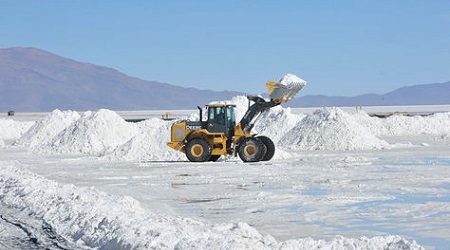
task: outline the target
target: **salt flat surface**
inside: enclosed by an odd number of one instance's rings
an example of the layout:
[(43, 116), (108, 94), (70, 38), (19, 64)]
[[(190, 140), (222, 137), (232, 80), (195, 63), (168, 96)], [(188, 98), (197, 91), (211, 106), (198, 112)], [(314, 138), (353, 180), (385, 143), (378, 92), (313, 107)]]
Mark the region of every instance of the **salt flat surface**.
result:
[[(450, 195), (450, 140), (423, 136), (412, 137), (397, 137), (384, 139), (413, 145), (396, 149), (352, 152), (320, 151), (302, 151), (297, 158), (266, 163), (243, 164), (235, 158), (224, 162), (196, 164), (185, 162), (148, 161), (134, 162), (105, 161), (95, 157), (59, 155), (31, 155), (19, 148), (4, 148), (0, 153), (0, 161), (14, 161), (25, 168), (59, 183), (70, 183), (80, 187), (93, 187), (107, 193), (135, 198), (146, 208), (157, 213), (177, 215), (211, 223), (246, 222), (261, 232), (271, 234), (278, 240), (308, 237), (331, 240), (337, 235), (354, 238), (397, 234), (416, 241), (420, 244), (438, 249), (446, 249), (450, 244)], [(425, 142), (428, 146), (419, 146)]]

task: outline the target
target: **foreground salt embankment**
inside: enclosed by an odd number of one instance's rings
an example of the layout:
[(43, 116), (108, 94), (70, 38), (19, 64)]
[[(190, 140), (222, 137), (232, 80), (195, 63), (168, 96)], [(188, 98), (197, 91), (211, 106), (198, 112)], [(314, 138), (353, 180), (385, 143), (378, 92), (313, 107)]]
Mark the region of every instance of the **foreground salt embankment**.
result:
[[(12, 218), (4, 218), (23, 226), (35, 236), (37, 244), (53, 246), (54, 242), (41, 242), (39, 236), (51, 232), (50, 239), (58, 240), (58, 245), (82, 248), (151, 249), (292, 249), (424, 249), (415, 242), (407, 240), (399, 236), (382, 236), (370, 238), (351, 239), (339, 236), (330, 241), (316, 240), (309, 238), (288, 240), (284, 242), (279, 242), (269, 235), (264, 235), (245, 223), (211, 224), (190, 219), (154, 213), (145, 209), (134, 198), (109, 195), (92, 188), (82, 188), (71, 185), (62, 185), (25, 170), (16, 163), (0, 162), (0, 192), (2, 196), (0, 203), (3, 208), (17, 211), (4, 216), (12, 216)], [(30, 221), (35, 221), (38, 225), (31, 226)]]

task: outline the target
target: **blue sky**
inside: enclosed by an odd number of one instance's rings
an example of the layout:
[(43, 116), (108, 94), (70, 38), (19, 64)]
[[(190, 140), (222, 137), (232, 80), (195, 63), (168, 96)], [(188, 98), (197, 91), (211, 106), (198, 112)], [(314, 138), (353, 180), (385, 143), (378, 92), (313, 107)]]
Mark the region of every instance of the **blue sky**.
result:
[(149, 80), (156, 80), (183, 86), (222, 90), (226, 89), (256, 93), (263, 92), (266, 80), (277, 79), (287, 72), (296, 73), (310, 83), (305, 94), (352, 95), (370, 92), (383, 93), (405, 85), (450, 81), (450, 0), (426, 0), (329, 1), (111, 1), (16, 1), (1, 0), (0, 5), (0, 47), (11, 47), (20, 46), (41, 48), (63, 56), (86, 62), (113, 67), (130, 75)]

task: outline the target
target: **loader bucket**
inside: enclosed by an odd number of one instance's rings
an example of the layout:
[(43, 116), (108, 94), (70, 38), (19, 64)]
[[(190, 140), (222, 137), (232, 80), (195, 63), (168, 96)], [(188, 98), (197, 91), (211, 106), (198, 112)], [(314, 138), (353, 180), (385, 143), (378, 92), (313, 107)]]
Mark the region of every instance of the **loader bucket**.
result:
[(279, 82), (274, 81), (270, 81), (266, 83), (268, 90), (271, 99), (273, 100), (277, 103), (285, 103), (289, 101), (306, 85), (306, 81), (295, 82), (291, 82), (287, 84), (282, 84)]

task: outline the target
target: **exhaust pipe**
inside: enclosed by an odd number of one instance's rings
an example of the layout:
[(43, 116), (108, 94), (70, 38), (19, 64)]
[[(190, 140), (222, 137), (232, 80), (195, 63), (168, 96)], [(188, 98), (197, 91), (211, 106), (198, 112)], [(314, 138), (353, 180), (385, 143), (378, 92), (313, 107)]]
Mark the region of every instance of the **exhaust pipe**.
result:
[(201, 123), (203, 119), (202, 120), (203, 116), (202, 118), (203, 115), (202, 108), (199, 106), (196, 107), (199, 109), (199, 119)]

